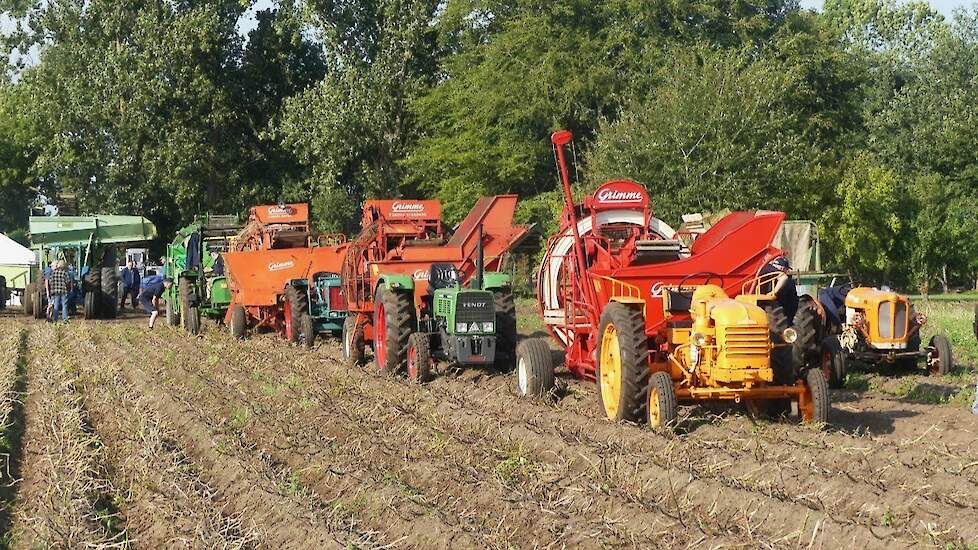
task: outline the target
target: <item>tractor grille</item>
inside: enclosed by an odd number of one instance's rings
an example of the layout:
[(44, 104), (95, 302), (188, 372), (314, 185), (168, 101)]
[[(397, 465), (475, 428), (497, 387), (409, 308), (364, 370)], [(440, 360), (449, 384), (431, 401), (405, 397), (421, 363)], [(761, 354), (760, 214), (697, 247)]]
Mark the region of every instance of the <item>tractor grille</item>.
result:
[(759, 326), (727, 326), (725, 330), (725, 344), (727, 356), (733, 359), (743, 359), (755, 357), (767, 357), (769, 353), (769, 332), (767, 327)]
[(484, 322), (494, 321), (495, 317), (493, 298), (491, 294), (484, 292), (460, 292), (457, 296), (455, 322), (464, 322), (468, 323), (477, 322), (481, 323)]
[(907, 303), (900, 301), (894, 302), (884, 302), (879, 305), (879, 335), (883, 338), (901, 338), (905, 337), (907, 330), (907, 316), (908, 312)]

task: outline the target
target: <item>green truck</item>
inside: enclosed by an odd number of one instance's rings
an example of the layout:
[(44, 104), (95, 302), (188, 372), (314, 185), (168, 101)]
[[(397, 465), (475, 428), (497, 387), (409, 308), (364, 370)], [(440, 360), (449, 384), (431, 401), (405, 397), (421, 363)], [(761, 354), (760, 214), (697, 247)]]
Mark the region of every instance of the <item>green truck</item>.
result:
[(228, 251), (242, 227), (237, 216), (217, 215), (205, 215), (178, 231), (172, 243), (168, 245), (164, 265), (164, 275), (174, 280), (174, 285), (164, 291), (165, 310), (167, 323), (172, 326), (179, 325), (192, 334), (198, 334), (201, 328), (201, 318), (208, 318), (222, 322), (231, 300), (222, 253)]

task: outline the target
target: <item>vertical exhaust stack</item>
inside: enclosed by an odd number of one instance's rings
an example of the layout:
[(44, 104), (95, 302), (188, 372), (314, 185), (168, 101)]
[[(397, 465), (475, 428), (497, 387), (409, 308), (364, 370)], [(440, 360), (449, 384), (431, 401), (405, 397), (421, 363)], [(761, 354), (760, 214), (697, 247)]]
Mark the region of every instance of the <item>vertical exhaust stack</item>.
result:
[(484, 289), (484, 256), (483, 241), (484, 237), (482, 224), (480, 224), (478, 228), (478, 236), (476, 266), (476, 287), (479, 291)]

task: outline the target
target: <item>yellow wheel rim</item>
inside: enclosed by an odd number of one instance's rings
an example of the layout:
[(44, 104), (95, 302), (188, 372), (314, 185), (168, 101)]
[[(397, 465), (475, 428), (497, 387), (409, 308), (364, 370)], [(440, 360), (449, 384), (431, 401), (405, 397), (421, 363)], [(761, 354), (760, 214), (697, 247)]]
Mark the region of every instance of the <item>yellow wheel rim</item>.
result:
[(649, 425), (653, 427), (658, 427), (661, 423), (658, 392), (657, 388), (652, 387), (649, 393), (648, 411), (649, 419)]
[(599, 359), (600, 375), (599, 383), (602, 401), (608, 419), (617, 419), (621, 400), (621, 383), (622, 363), (619, 343), (615, 326), (609, 322), (602, 335), (601, 354)]

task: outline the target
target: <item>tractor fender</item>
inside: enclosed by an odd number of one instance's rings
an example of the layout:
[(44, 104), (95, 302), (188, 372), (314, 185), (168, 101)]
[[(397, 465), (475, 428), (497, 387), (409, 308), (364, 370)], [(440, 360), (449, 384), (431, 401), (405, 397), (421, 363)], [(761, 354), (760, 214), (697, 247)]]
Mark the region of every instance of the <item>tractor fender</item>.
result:
[(483, 285), (485, 290), (493, 290), (511, 286), (512, 278), (510, 274), (501, 272), (486, 272), (483, 276)]
[(393, 274), (381, 274), (378, 281), (377, 288), (383, 286), (389, 290), (401, 291), (404, 290), (414, 290), (414, 280), (411, 275)]

